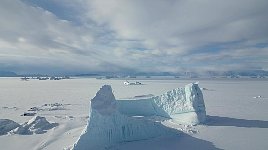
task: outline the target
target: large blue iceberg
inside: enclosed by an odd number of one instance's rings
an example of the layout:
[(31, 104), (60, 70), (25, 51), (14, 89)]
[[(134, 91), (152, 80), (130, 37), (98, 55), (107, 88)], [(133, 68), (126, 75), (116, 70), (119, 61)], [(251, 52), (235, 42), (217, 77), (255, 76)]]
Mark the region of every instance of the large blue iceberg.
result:
[[(179, 134), (179, 131), (166, 127), (159, 121), (154, 121), (149, 119), (145, 119), (146, 117), (157, 116), (172, 120), (174, 123), (197, 124), (204, 122), (206, 117), (205, 105), (204, 104), (203, 95), (197, 84), (189, 84), (184, 87), (175, 89), (167, 92), (159, 96), (132, 100), (130, 99), (120, 100), (116, 100), (112, 92), (111, 86), (105, 85), (98, 91), (95, 97), (91, 100), (90, 107), (89, 118), (87, 126), (78, 140), (74, 145), (73, 149), (78, 150), (103, 150), (117, 143), (123, 142), (140, 140), (163, 136), (175, 135)], [(143, 117), (136, 117), (138, 116), (145, 116)]]

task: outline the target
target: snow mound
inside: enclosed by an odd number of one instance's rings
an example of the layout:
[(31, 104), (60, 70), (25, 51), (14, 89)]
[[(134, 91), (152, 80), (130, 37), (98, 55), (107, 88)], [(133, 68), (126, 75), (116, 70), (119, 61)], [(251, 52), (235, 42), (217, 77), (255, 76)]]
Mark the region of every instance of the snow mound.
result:
[(73, 150), (86, 150), (90, 149), (99, 150), (103, 150), (117, 143), (132, 141), (148, 139), (156, 137), (163, 136), (177, 135), (179, 131), (174, 131), (174, 129), (168, 128), (162, 125), (161, 122), (155, 122), (147, 120), (140, 118), (130, 117), (123, 114), (118, 111), (117, 104), (118, 101), (116, 101), (111, 88), (109, 85), (104, 85), (97, 93), (95, 97), (91, 101), (91, 106), (89, 116), (89, 120), (87, 126), (77, 142), (74, 145)]
[(205, 122), (206, 116), (205, 104), (203, 98), (202, 92), (199, 87), (196, 83), (186, 85), (182, 88), (177, 88), (167, 92), (159, 96), (157, 96), (132, 100), (130, 99), (118, 100), (117, 102), (119, 111), (123, 114), (130, 116), (160, 116), (173, 119), (172, 120), (176, 123), (193, 124), (197, 124)]
[(19, 124), (11, 120), (7, 119), (0, 119), (0, 135), (4, 135), (8, 133), (10, 131), (20, 126)]
[(12, 131), (12, 133), (17, 134), (25, 135), (38, 134), (42, 134), (47, 132), (47, 130), (51, 129), (57, 126), (59, 124), (55, 123), (49, 123), (46, 119), (45, 117), (35, 116), (30, 120), (21, 125)]

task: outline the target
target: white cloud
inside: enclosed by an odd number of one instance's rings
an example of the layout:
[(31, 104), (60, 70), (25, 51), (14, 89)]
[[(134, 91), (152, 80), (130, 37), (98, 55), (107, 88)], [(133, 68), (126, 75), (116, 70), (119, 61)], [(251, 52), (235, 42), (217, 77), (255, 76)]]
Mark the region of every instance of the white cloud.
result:
[(212, 42), (227, 42), (235, 40), (241, 40), (241, 38), (248, 40), (254, 39), (262, 36), (266, 36), (266, 29), (268, 28), (263, 25), (267, 23), (266, 15), (268, 11), (266, 10), (267, 2), (265, 1), (241, 1), (215, 1), (211, 0), (199, 1), (185, 1), (171, 1), (154, 0), (144, 1), (140, 0), (134, 1), (116, 0), (112, 0), (108, 2), (103, 0), (91, 0), (93, 1), (88, 1), (90, 5), (88, 15), (100, 24), (105, 24), (115, 31), (120, 38), (133, 39), (141, 39), (159, 48), (165, 48), (168, 46), (176, 46), (187, 45), (182, 47), (193, 47), (188, 45), (198, 46), (201, 44), (208, 44)]
[[(216, 70), (221, 67), (227, 70), (242, 68), (254, 68), (267, 69), (267, 55), (268, 31), (267, 27), (268, 21), (268, 2), (264, 0), (239, 0), (235, 1), (227, 0), (223, 1), (207, 0), (200, 1), (188, 0), (165, 0), (137, 0), (133, 1), (123, 0), (88, 0), (70, 1), (62, 4), (66, 9), (71, 8), (76, 13), (69, 17), (62, 18), (56, 13), (63, 10), (48, 11), (45, 7), (39, 9), (37, 1), (35, 6), (16, 0), (12, 1), (4, 0), (0, 2), (0, 59), (1, 69), (11, 69), (22, 72), (33, 72), (41, 68), (46, 72), (75, 72), (106, 71), (111, 72), (134, 71), (175, 72), (187, 70)], [(265, 47), (256, 47), (260, 43), (265, 43)], [(243, 65), (236, 65), (243, 62)]]
[[(232, 56), (238, 53), (237, 48), (232, 50), (233, 46), (241, 47), (239, 54), (246, 59), (255, 52), (259, 48), (249, 48), (256, 43), (267, 42), (268, 38), (268, 32), (266, 24), (268, 24), (268, 9), (267, 11), (268, 2), (264, 0), (253, 1), (249, 0), (229, 1), (215, 1), (211, 0), (201, 1), (163, 1), (159, 0), (143, 1), (139, 0), (135, 1), (113, 0), (109, 1), (95, 0), (88, 1), (89, 7), (88, 17), (95, 20), (98, 23), (109, 27), (109, 29), (115, 32), (118, 38), (125, 39), (140, 40), (147, 52), (141, 52), (145, 57), (148, 53), (148, 59), (153, 60), (152, 64), (157, 64), (167, 68), (170, 65), (177, 66), (189, 63), (195, 66), (206, 68), (205, 66), (193, 64), (190, 62), (201, 63), (203, 62), (194, 61), (190, 59), (192, 54), (199, 53), (206, 55), (207, 59), (227, 59), (234, 63), (239, 63), (235, 57), (227, 57), (227, 53)], [(237, 41), (237, 44), (230, 44), (221, 50), (216, 50), (207, 54), (203, 46), (212, 44), (217, 45), (223, 45)], [(261, 68), (267, 68), (267, 65), (256, 65)], [(252, 44), (246, 47), (244, 45), (251, 42)], [(260, 54), (268, 56), (266, 53), (260, 52)], [(247, 54), (249, 50), (252, 54)], [(178, 70), (174, 66), (174, 71)], [(155, 55), (164, 57), (155, 57)], [(215, 64), (216, 67), (221, 64)], [(119, 48), (122, 45), (118, 44)], [(186, 66), (191, 68), (191, 65)], [(223, 63), (227, 60), (221, 61)], [(162, 61), (161, 59), (167, 60)]]
[[(85, 69), (94, 69), (97, 67), (93, 64), (99, 61), (93, 57), (90, 59), (81, 57), (81, 59), (76, 56), (82, 53), (91, 53), (89, 48), (95, 40), (90, 31), (82, 27), (74, 26), (70, 21), (61, 20), (51, 13), (43, 9), (27, 5), (19, 1), (10, 1), (6, 0), (1, 1), (0, 10), (0, 17), (1, 21), (0, 28), (0, 58), (1, 63), (9, 64), (6, 66), (12, 66), (16, 67), (23, 63), (25, 67), (17, 70), (24, 70), (34, 72), (34, 71), (31, 67), (35, 65), (41, 68), (46, 68), (49, 73), (49, 67), (61, 66), (63, 68), (57, 67), (61, 70), (66, 70), (70, 65), (74, 68), (69, 68), (70, 71), (80, 66)], [(80, 61), (85, 60), (83, 67), (81, 63), (77, 63), (75, 58)], [(51, 64), (48, 68), (47, 64)], [(20, 57), (14, 57), (15, 55)], [(71, 64), (75, 62), (77, 64)]]

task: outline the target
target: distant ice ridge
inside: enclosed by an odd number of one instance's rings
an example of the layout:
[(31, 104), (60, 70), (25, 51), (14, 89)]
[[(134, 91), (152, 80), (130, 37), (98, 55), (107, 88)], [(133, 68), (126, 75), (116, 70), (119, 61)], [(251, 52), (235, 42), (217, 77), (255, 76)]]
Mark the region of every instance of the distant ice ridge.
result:
[(202, 93), (197, 84), (190, 84), (182, 88), (178, 88), (161, 95), (144, 99), (128, 100), (116, 100), (112, 92), (111, 86), (105, 85), (97, 92), (95, 97), (91, 100), (91, 104), (88, 123), (86, 128), (73, 148), (76, 150), (87, 150), (91, 149), (98, 150), (103, 150), (114, 144), (122, 142), (147, 139), (160, 136), (175, 135), (179, 133), (178, 131), (165, 126), (160, 122), (133, 117), (134, 116), (161, 116), (170, 119), (170, 118), (175, 122), (183, 122), (192, 124), (196, 124), (205, 121), (206, 112)]
[(161, 95), (147, 98), (131, 100), (127, 99), (118, 100), (118, 108), (120, 112), (126, 115), (131, 116), (155, 116), (153, 115), (171, 118), (175, 123), (193, 124), (193, 125), (205, 122), (206, 116), (205, 104), (203, 98), (202, 92), (197, 84), (192, 83), (190, 84), (184, 86), (186, 87), (178, 88), (174, 89), (165, 93)]

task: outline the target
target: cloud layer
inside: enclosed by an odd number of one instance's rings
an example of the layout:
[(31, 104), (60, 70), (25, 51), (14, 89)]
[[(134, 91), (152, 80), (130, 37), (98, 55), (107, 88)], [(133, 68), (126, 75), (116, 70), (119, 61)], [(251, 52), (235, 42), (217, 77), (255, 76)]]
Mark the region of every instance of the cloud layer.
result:
[(140, 72), (175, 72), (194, 71), (198, 72), (211, 71), (248, 70), (268, 70), (268, 8), (268, 2), (264, 0), (241, 0), (233, 1), (229, 0), (221, 1), (206, 0), (202, 1), (187, 0), (149, 0), (145, 1), (139, 0), (134, 1), (118, 0), (83, 0), (63, 2), (54, 0), (42, 0), (38, 1), (30, 0), (17, 1), (3, 0), (0, 4), (0, 70), (11, 70), (21, 73), (47, 73), (51, 74), (89, 72), (119, 72), (123, 73)]

